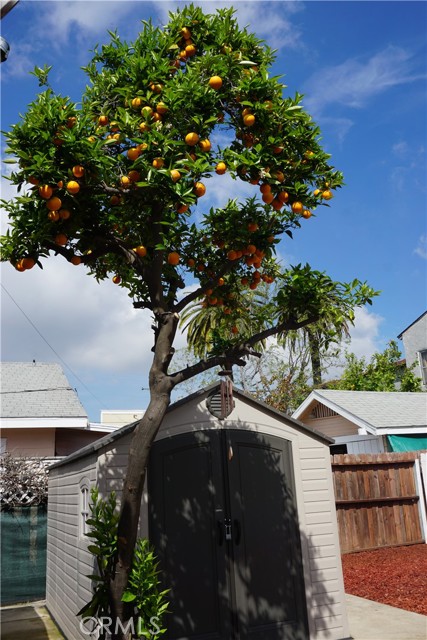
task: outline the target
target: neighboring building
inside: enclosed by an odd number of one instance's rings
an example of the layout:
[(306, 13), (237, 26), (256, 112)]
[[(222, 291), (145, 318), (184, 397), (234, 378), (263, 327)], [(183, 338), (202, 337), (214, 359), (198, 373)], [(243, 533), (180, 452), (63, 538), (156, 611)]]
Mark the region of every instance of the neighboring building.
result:
[(121, 427), (139, 420), (144, 416), (145, 410), (102, 410), (101, 413), (101, 425), (103, 425), (118, 428), (116, 427)]
[(38, 457), (49, 458), (65, 456), (98, 439), (116, 427), (105, 425), (91, 425), (76, 392), (70, 385), (60, 365), (56, 363), (18, 362), (2, 362), (0, 366), (1, 386), (0, 426), (1, 430), (1, 453), (8, 452), (17, 457)]
[(427, 391), (427, 310), (398, 335), (398, 339), (402, 340), (404, 348), (406, 365), (409, 369), (415, 362), (414, 374), (422, 379), (423, 389)]
[(326, 390), (316, 389), (312, 392), (291, 416), (334, 439), (336, 443), (331, 446), (331, 453), (375, 453), (387, 451), (398, 451), (427, 449), (427, 393), (356, 391)]
[[(174, 403), (169, 407), (152, 448), (148, 471), (148, 485), (142, 501), (140, 535), (149, 537), (156, 549), (170, 605), (165, 638), (215, 638), (222, 640), (236, 636), (243, 638), (286, 638), (312, 640), (340, 640), (349, 638), (329, 447), (331, 439), (237, 390), (225, 399), (218, 384)], [(120, 497), (134, 423), (124, 427), (52, 466), (49, 476), (48, 548), (46, 606), (68, 640), (85, 639), (76, 614), (92, 597), (91, 582), (87, 575), (93, 573), (93, 556), (86, 550), (91, 539), (86, 536), (87, 500), (91, 487), (96, 486), (104, 497), (114, 489)]]

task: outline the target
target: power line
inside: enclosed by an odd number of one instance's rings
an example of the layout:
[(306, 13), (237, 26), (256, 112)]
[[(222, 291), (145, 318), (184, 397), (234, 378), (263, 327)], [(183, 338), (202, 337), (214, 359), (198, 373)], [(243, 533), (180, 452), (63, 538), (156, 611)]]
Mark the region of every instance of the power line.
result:
[(47, 340), (42, 334), (37, 327), (25, 312), (20, 306), (2, 283), (0, 283), (2, 288), (16, 306), (21, 312), (33, 328), (42, 339), (61, 362), (79, 382), (86, 390), (98, 403), (100, 408), (102, 408), (102, 403), (71, 368), (65, 361), (50, 344)]

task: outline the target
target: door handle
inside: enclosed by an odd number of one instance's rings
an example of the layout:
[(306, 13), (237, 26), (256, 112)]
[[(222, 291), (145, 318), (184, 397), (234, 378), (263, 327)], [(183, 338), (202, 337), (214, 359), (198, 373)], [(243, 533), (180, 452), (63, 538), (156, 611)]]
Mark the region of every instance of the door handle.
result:
[(241, 540), (241, 525), (239, 520), (235, 519), (233, 523), (235, 534), (234, 541), (235, 545), (239, 545)]

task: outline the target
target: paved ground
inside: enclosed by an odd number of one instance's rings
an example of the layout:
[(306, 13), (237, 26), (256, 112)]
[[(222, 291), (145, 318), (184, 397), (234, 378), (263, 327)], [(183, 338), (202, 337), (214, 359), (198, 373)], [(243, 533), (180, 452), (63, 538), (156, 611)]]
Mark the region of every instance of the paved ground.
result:
[(1, 608), (1, 640), (41, 640), (64, 640), (63, 636), (56, 627), (44, 605), (44, 602), (37, 602), (24, 605), (19, 605)]
[[(427, 640), (427, 616), (421, 615), (360, 598), (355, 596), (347, 595), (346, 599), (350, 630), (353, 640)], [(48, 614), (43, 602), (1, 608), (1, 640), (56, 640), (65, 640)]]
[(346, 600), (350, 631), (354, 640), (427, 640), (427, 616), (418, 614), (350, 595), (346, 595)]

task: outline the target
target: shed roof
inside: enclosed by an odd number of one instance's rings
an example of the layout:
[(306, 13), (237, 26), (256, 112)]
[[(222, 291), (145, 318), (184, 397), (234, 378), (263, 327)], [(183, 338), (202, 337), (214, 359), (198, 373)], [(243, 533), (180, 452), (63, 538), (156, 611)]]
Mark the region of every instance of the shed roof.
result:
[(18, 362), (1, 362), (0, 366), (1, 386), (1, 405), (0, 414), (1, 418), (87, 418), (86, 412), (79, 400), (76, 392), (70, 385), (60, 365), (56, 363)]
[[(328, 445), (333, 444), (334, 440), (319, 431), (308, 426), (296, 419), (288, 415), (273, 408), (269, 405), (234, 387), (233, 388), (233, 394), (254, 404), (263, 410), (276, 416), (280, 419), (292, 424), (300, 431), (321, 440)], [(91, 454), (114, 442), (119, 438), (124, 436), (133, 431), (139, 421), (138, 420), (128, 425), (124, 426), (75, 452), (71, 454), (62, 460), (50, 466), (51, 469), (58, 467)], [(219, 387), (219, 383), (215, 383), (205, 388), (203, 388), (171, 404), (168, 408), (168, 413), (204, 395), (208, 396), (215, 392)]]
[(406, 433), (412, 428), (427, 430), (427, 393), (399, 392), (351, 391), (331, 390), (314, 390), (292, 415), (298, 419), (313, 405), (319, 401), (346, 418), (373, 433), (384, 433), (384, 430), (401, 429)]

